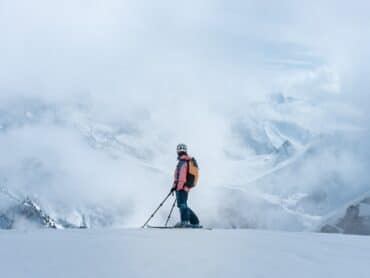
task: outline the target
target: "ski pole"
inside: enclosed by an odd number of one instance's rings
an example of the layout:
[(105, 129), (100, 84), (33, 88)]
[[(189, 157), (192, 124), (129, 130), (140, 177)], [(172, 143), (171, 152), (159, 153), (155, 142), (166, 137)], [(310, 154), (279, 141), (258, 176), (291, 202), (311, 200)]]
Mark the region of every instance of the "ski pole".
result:
[(146, 221), (142, 227), (143, 228), (145, 227), (154, 216), (157, 212), (163, 205), (172, 194), (172, 192), (169, 192), (169, 193), (166, 197), (160, 204), (156, 209), (151, 215), (147, 221)]
[(176, 204), (177, 200), (175, 199), (172, 206), (169, 214), (165, 224), (165, 226), (166, 228), (171, 217), (173, 211)]

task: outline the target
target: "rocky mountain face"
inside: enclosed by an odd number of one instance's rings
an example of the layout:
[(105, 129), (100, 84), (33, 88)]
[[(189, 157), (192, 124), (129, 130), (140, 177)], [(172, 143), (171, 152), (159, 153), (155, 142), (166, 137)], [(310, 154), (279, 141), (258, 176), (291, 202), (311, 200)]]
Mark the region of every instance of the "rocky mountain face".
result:
[(350, 205), (346, 208), (345, 213), (333, 216), (320, 228), (320, 232), (329, 233), (338, 233), (351, 234), (366, 235), (370, 235), (370, 196), (362, 199)]
[(6, 197), (12, 201), (12, 204), (0, 211), (0, 229), (13, 229), (19, 227), (20, 222), (25, 225), (41, 228), (61, 229), (64, 228), (88, 228), (84, 220), (80, 225), (76, 225), (65, 220), (61, 219), (55, 219), (46, 213), (37, 202), (33, 200), (28, 197), (21, 199), (17, 197), (13, 194), (9, 192), (6, 188), (2, 187), (0, 189), (0, 194)]

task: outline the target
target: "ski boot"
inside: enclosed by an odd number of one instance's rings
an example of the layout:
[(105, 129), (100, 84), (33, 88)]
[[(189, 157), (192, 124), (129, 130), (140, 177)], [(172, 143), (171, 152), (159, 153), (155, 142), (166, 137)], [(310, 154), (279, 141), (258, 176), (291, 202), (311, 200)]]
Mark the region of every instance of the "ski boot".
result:
[(189, 222), (185, 221), (181, 221), (183, 222), (179, 222), (174, 225), (175, 228), (186, 228), (190, 225)]

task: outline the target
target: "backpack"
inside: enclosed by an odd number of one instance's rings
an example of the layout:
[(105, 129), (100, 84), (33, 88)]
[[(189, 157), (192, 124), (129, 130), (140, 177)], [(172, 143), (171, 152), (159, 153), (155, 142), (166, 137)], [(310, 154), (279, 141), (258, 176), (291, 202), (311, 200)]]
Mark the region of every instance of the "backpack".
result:
[(187, 176), (186, 183), (185, 185), (190, 188), (192, 188), (196, 186), (198, 181), (199, 175), (199, 169), (198, 164), (195, 158), (190, 159), (192, 160), (187, 161)]

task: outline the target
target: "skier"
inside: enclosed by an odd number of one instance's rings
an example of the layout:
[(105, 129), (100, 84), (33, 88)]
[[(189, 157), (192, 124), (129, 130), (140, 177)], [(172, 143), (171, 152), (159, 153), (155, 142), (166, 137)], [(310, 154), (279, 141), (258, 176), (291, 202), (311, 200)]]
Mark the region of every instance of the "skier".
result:
[(196, 183), (191, 175), (189, 175), (189, 168), (194, 162), (196, 167), (197, 167), (196, 161), (187, 154), (187, 146), (184, 144), (178, 144), (177, 149), (178, 163), (175, 170), (173, 187), (171, 188), (171, 192), (176, 192), (177, 207), (179, 208), (181, 222), (177, 223), (174, 227), (200, 227), (198, 218), (196, 214), (188, 207), (187, 202), (190, 189)]

